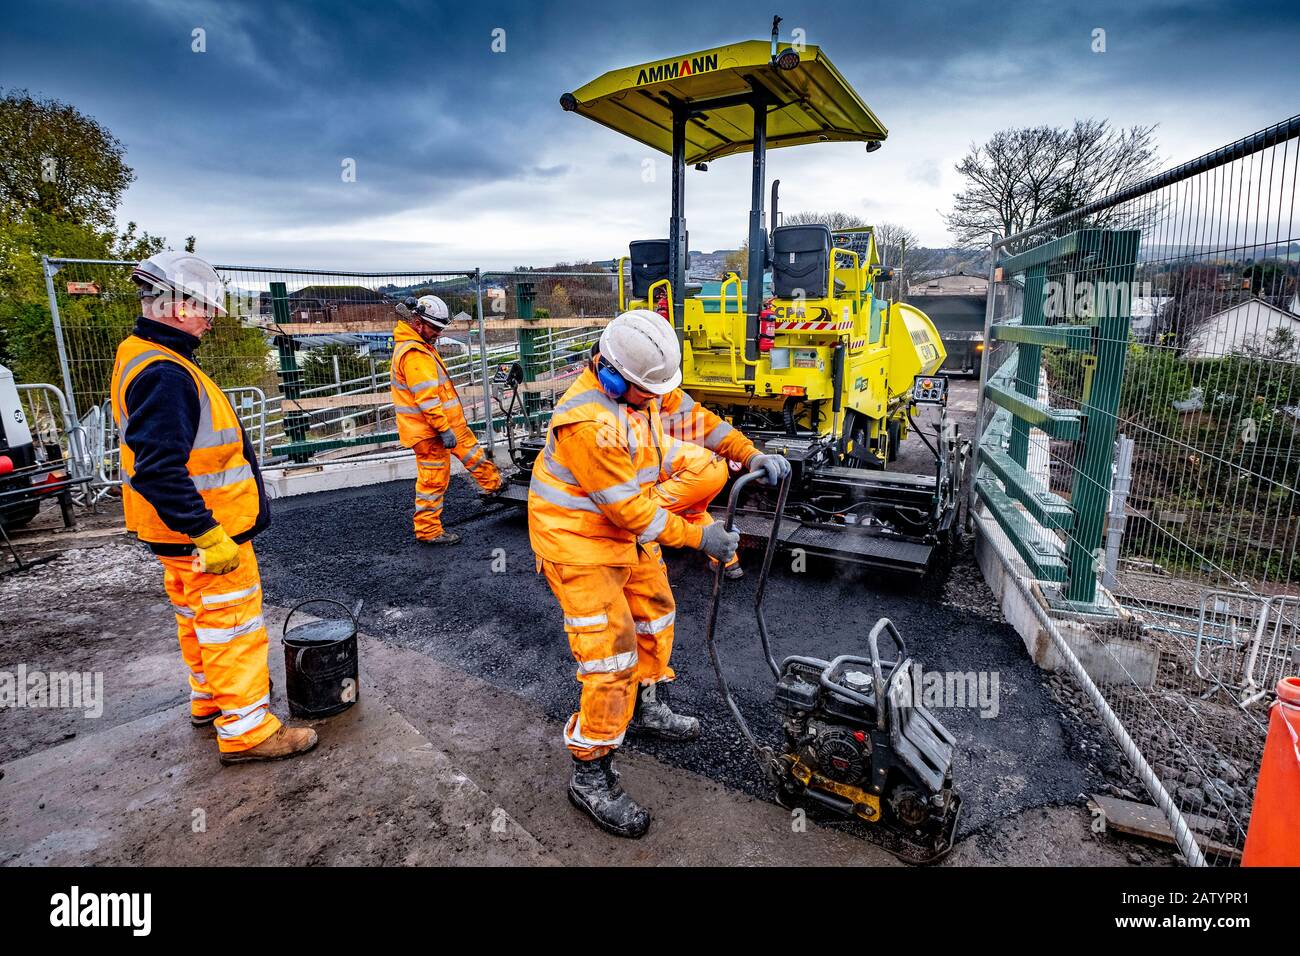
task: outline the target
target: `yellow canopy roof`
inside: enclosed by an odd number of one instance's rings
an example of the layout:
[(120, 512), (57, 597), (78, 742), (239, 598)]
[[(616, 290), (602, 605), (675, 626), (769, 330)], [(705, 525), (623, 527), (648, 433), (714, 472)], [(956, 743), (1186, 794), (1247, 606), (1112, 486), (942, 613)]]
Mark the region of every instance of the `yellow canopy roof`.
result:
[[(767, 141), (768, 149), (822, 141), (883, 141), (888, 133), (884, 126), (817, 46), (804, 46), (797, 68), (787, 71), (772, 66), (769, 41), (745, 41), (739, 43), (611, 71), (562, 98), (563, 106), (659, 151), (672, 154), (672, 102), (698, 106), (716, 98), (742, 95), (756, 85), (768, 92)], [(687, 121), (685, 161), (690, 164), (753, 150), (753, 115), (748, 103), (738, 102), (711, 107)], [(789, 49), (791, 44), (780, 44), (779, 50)]]

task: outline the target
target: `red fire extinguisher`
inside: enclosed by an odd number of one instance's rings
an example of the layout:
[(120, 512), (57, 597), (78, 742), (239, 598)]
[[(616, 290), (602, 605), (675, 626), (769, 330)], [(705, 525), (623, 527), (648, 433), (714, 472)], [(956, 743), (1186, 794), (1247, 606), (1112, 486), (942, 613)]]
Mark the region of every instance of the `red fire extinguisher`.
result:
[(666, 290), (660, 288), (656, 295), (655, 311), (663, 317), (667, 321), (671, 321), (670, 314), (670, 309)]
[(773, 347), (776, 331), (776, 325), (774, 313), (769, 299), (764, 305), (759, 315), (759, 321), (757, 341), (759, 353), (769, 353)]

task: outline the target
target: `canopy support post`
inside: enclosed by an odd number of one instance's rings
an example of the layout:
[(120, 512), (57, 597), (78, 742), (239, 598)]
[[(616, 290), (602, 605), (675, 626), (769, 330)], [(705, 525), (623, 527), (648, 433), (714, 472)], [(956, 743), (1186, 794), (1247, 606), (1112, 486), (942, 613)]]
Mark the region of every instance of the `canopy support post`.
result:
[(688, 112), (684, 107), (678, 105), (673, 107), (672, 130), (672, 170), (671, 209), (669, 231), (669, 276), (674, 303), (675, 326), (680, 340), (683, 334), (685, 290), (687, 270), (687, 236), (684, 216), (685, 164), (685, 134)]
[[(763, 304), (763, 282), (767, 261), (767, 236), (764, 213), (767, 99), (762, 89), (755, 87), (750, 99), (753, 115), (752, 188), (748, 240), (749, 244), (746, 307), (745, 358), (752, 362), (758, 358), (759, 315)], [(746, 364), (745, 377), (752, 380), (754, 376), (754, 366)]]

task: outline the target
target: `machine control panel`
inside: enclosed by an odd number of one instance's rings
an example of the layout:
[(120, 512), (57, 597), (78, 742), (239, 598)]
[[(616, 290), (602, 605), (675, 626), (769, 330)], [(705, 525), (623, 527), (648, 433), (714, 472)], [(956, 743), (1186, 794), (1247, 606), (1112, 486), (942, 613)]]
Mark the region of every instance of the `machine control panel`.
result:
[(927, 405), (945, 405), (948, 397), (948, 380), (946, 376), (936, 375), (919, 375), (914, 378), (912, 394), (913, 400), (916, 404)]

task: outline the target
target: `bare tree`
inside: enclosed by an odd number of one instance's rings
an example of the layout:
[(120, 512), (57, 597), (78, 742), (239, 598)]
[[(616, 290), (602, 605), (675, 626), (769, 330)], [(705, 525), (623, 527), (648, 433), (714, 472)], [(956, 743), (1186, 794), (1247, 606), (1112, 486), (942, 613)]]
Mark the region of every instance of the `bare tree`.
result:
[(822, 212), (806, 210), (784, 215), (782, 225), (826, 224), (833, 232), (846, 229), (861, 228), (868, 225), (864, 220), (854, 214), (836, 211)]
[[(1153, 125), (1116, 129), (1104, 120), (1077, 120), (1070, 129), (1044, 126), (1000, 131), (982, 145), (974, 145), (955, 168), (966, 179), (966, 187), (954, 197), (953, 210), (944, 217), (958, 244), (969, 248), (985, 245), (991, 233), (1008, 236), (1106, 196), (1151, 175), (1158, 169)], [(1093, 225), (1121, 226), (1159, 213), (1150, 205), (1137, 210), (1121, 206), (1092, 217)]]
[(875, 226), (874, 233), (878, 250), (883, 263), (899, 272), (907, 269), (909, 255), (915, 252), (919, 243), (917, 235), (911, 230), (899, 224), (888, 222), (881, 222)]

